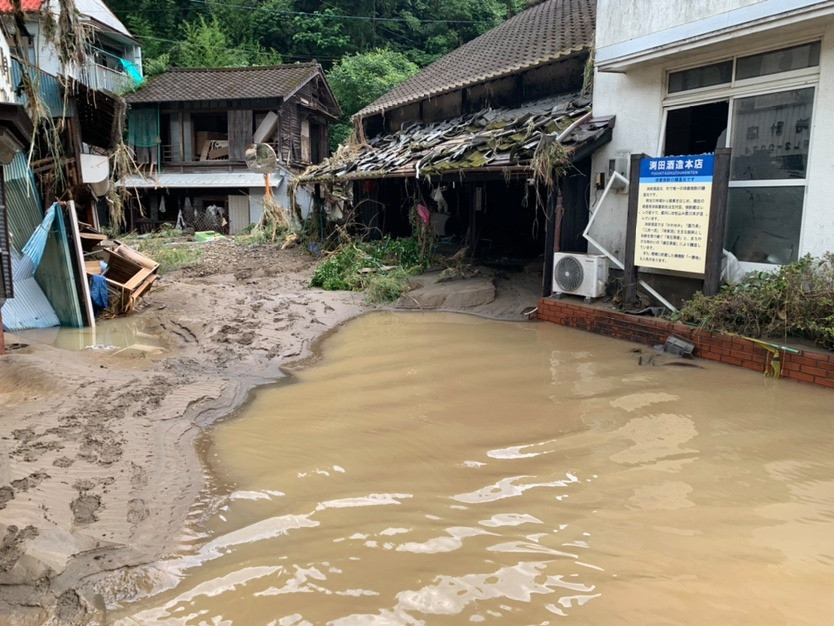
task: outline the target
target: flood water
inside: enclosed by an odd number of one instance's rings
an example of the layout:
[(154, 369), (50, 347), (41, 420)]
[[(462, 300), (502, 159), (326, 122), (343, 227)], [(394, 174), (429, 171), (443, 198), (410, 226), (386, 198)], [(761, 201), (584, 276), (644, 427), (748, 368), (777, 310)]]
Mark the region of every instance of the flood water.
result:
[(115, 613), (118, 624), (302, 625), (431, 624), (829, 624), (834, 616), (834, 418), (831, 392), (702, 361), (703, 369), (638, 365), (630, 344), (544, 323), (502, 323), (446, 314), (372, 314), (352, 322), (323, 342), (323, 358), (297, 374), (293, 383), (262, 389), (239, 415), (215, 427), (204, 451), (214, 478), (194, 510), (188, 532), (175, 554), (143, 572), (145, 597)]
[(154, 353), (165, 351), (165, 342), (154, 330), (148, 321), (139, 317), (130, 316), (98, 321), (93, 328), (78, 328), (58, 327), (20, 331), (14, 334), (25, 342), (47, 344), (64, 350), (99, 350), (113, 352), (126, 349), (137, 352)]

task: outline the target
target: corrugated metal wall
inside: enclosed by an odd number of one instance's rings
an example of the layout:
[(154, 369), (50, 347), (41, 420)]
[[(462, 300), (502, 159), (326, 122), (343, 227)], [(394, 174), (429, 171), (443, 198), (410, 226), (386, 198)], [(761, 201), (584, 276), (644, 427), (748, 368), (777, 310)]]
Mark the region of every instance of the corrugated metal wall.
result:
[(229, 226), (229, 234), (234, 235), (243, 231), (249, 224), (249, 200), (247, 196), (241, 195), (228, 195)]
[[(60, 117), (64, 115), (64, 105), (60, 83), (57, 78), (30, 66), (24, 66), (17, 60), (13, 58), (11, 67), (12, 73), (12, 85), (16, 86), (20, 85), (25, 70), (37, 87), (42, 100), (52, 117)], [(28, 98), (22, 93), (17, 96), (17, 102), (24, 105), (28, 104)]]
[[(10, 242), (7, 228), (8, 224), (5, 200), (5, 193), (0, 196), (0, 308), (4, 299), (13, 297), (12, 265), (11, 258)], [(3, 178), (0, 176), (0, 193), (2, 193)]]
[[(77, 327), (83, 326), (83, 321), (75, 274), (72, 267), (68, 238), (61, 211), (59, 211), (47, 242), (42, 261), (35, 275), (36, 280), (43, 290), (55, 310), (62, 325)], [(11, 164), (4, 167), (7, 210), (12, 247), (20, 251), (42, 220), (44, 213), (40, 198), (34, 183), (34, 176), (27, 166), (27, 154), (17, 154)]]

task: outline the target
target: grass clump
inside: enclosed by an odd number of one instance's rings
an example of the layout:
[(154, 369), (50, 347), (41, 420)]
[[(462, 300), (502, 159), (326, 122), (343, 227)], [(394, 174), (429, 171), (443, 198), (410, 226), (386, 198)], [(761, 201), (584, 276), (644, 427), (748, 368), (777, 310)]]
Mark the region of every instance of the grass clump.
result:
[(750, 274), (739, 284), (724, 286), (716, 296), (708, 297), (698, 293), (682, 306), (679, 315), (681, 321), (697, 324), (710, 330), (735, 333), (752, 337), (805, 338), (828, 350), (834, 349), (834, 253), (828, 253), (821, 258), (804, 257), (793, 263), (785, 265), (774, 273), (758, 272)]
[(128, 236), (120, 240), (160, 264), (159, 270), (162, 274), (197, 263), (204, 255), (203, 244), (196, 244), (185, 239), (182, 231), (169, 227), (163, 227), (159, 232), (137, 237)]
[(393, 239), (387, 237), (378, 241), (370, 242), (348, 242), (339, 247), (320, 262), (313, 274), (310, 286), (319, 287), (328, 290), (365, 291), (368, 302), (384, 302), (394, 300), (407, 291), (410, 278), (427, 267), (428, 261), (421, 252), (419, 242), (414, 238)]

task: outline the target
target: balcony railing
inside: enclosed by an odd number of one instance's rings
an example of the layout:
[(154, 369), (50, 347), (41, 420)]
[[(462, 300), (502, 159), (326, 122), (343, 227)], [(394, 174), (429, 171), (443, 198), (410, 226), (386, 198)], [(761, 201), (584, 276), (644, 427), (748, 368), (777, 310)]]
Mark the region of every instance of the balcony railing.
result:
[(130, 89), (135, 85), (135, 81), (126, 73), (103, 66), (96, 63), (92, 60), (88, 60), (82, 74), (81, 81), (89, 87), (98, 91), (108, 91), (117, 94), (121, 94)]

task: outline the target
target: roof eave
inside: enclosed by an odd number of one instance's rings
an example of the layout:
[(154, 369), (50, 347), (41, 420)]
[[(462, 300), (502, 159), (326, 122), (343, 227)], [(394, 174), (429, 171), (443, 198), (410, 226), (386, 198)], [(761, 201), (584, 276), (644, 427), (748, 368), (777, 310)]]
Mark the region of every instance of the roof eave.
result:
[(558, 56), (550, 57), (534, 63), (510, 69), (506, 71), (494, 74), (466, 83), (455, 85), (442, 89), (437, 89), (419, 97), (415, 97), (393, 103), (387, 106), (375, 107), (372, 103), (352, 116), (351, 121), (355, 123), (362, 119), (374, 115), (384, 114), (389, 111), (437, 97), (460, 90), (470, 88), (485, 83), (504, 78), (508, 76), (538, 68), (553, 63), (564, 61), (581, 54), (590, 52), (590, 45), (580, 47), (560, 52)]

